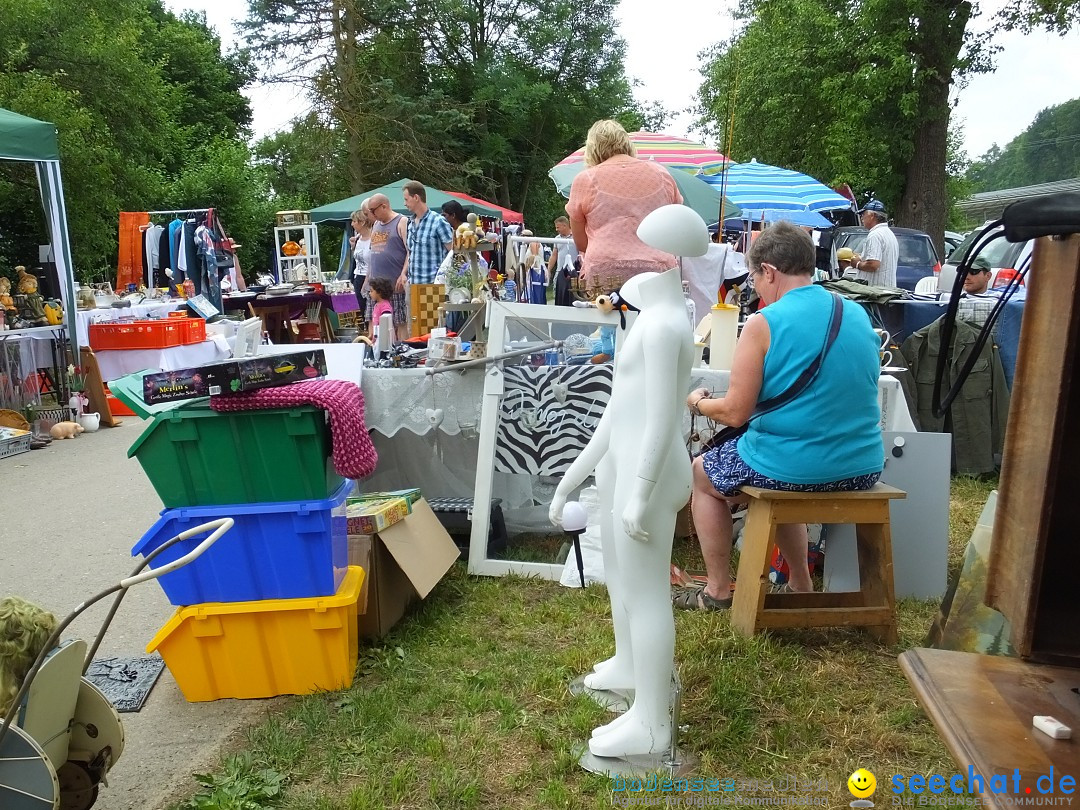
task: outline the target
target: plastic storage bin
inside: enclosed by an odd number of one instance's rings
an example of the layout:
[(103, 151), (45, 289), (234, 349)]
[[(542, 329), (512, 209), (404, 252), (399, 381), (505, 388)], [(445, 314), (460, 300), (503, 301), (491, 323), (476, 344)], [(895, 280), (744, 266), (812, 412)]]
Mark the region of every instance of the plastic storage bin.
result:
[(191, 702), (231, 698), (263, 698), (286, 694), (306, 694), (321, 690), (334, 690), (351, 686), (358, 658), (357, 603), (365, 573), (360, 567), (350, 567), (337, 593), (330, 597), (234, 603), (207, 603), (178, 609), (145, 649), (150, 653), (159, 651), (185, 698)]
[(183, 336), (183, 344), (196, 344), (206, 341), (206, 319), (189, 317), (178, 321), (185, 329)]
[[(223, 517), (233, 517), (236, 525), (192, 563), (157, 579), (172, 604), (181, 606), (207, 602), (231, 602), (335, 595), (347, 569), (347, 524), (345, 500), (353, 488), (353, 482), (347, 479), (328, 500), (176, 508), (163, 511), (160, 518), (132, 549), (132, 556), (147, 556), (172, 537), (193, 526)], [(210, 532), (178, 543), (155, 558), (150, 567), (159, 567), (193, 550)]]
[(324, 410), (307, 406), (292, 408), (223, 413), (212, 412), (206, 399), (195, 399), (158, 412), (127, 453), (137, 459), (166, 507), (177, 507), (329, 499), (345, 479), (335, 471), (329, 458), (332, 444)]
[(124, 323), (89, 324), (89, 342), (93, 350), (123, 350), (163, 348), (181, 345), (187, 342), (188, 327), (182, 325), (175, 319), (164, 319), (153, 321), (136, 321)]

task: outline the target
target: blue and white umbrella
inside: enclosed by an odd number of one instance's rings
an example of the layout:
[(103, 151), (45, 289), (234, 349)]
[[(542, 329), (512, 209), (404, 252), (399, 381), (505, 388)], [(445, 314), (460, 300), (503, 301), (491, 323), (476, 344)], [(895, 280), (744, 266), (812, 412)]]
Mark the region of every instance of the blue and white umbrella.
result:
[(805, 211), (818, 211), (851, 208), (851, 201), (813, 178), (799, 172), (753, 161), (746, 163), (730, 165), (724, 172), (713, 175), (697, 175), (704, 181), (720, 188), (725, 197), (743, 209)]
[(833, 223), (819, 213), (812, 211), (806, 211), (767, 209), (743, 209), (740, 216), (725, 220), (725, 226), (728, 227), (730, 223), (740, 223), (745, 220), (751, 222), (762, 222), (771, 223), (783, 220), (797, 225), (810, 227), (818, 229), (827, 229), (833, 227)]

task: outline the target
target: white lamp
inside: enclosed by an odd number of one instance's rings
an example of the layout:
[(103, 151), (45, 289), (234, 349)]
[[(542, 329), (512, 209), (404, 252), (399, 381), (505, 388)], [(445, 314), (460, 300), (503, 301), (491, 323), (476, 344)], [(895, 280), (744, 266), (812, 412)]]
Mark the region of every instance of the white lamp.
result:
[(652, 247), (677, 256), (704, 256), (708, 250), (709, 242), (709, 233), (705, 222), (697, 212), (683, 204), (669, 204), (654, 210), (643, 219), (637, 228), (637, 236), (646, 244)]
[(580, 544), (580, 536), (585, 530), (587, 526), (587, 510), (580, 502), (570, 501), (564, 505), (561, 523), (564, 532), (572, 536), (580, 582), (582, 588), (586, 588)]

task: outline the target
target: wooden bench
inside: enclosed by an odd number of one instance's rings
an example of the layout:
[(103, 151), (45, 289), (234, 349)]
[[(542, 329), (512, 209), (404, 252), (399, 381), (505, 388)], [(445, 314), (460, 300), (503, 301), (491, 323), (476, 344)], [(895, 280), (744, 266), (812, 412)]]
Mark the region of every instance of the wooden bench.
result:
[[(880, 483), (865, 491), (816, 493), (780, 491), (744, 486), (740, 491), (750, 497), (730, 622), (737, 632), (752, 635), (766, 628), (863, 626), (884, 643), (893, 645), (897, 640), (889, 504), (890, 499), (906, 498), (906, 492)], [(777, 525), (790, 523), (855, 524), (861, 589), (857, 592), (769, 593), (769, 572)]]

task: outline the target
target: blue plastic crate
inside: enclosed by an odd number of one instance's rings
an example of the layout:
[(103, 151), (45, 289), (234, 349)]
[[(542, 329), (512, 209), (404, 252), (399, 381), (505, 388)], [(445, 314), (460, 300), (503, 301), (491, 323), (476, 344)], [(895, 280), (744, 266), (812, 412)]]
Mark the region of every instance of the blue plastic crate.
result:
[[(169, 539), (192, 526), (223, 517), (233, 517), (235, 526), (194, 562), (157, 580), (173, 605), (184, 606), (208, 602), (233, 602), (335, 595), (347, 571), (347, 524), (345, 502), (355, 483), (347, 479), (329, 499), (301, 501), (172, 508), (163, 511), (155, 524), (132, 549), (132, 556), (147, 556)], [(204, 534), (175, 544), (154, 560), (150, 567), (157, 567), (183, 556), (208, 535)]]

